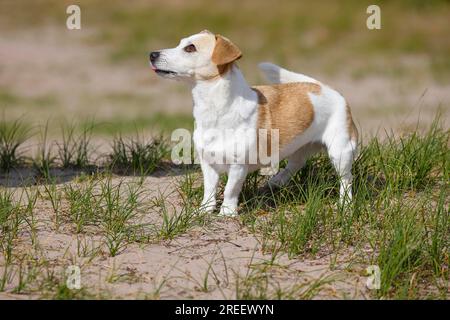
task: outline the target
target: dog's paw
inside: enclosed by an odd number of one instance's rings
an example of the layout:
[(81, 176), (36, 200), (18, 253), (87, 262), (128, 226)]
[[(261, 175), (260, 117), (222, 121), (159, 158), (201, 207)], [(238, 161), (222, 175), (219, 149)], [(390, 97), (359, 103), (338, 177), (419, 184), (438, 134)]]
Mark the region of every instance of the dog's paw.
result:
[(236, 217), (238, 215), (237, 208), (232, 208), (228, 206), (222, 206), (219, 213), (220, 216), (229, 217)]
[(207, 213), (212, 213), (216, 208), (216, 203), (212, 201), (202, 201), (200, 208), (198, 209), (200, 212)]
[(203, 205), (198, 208), (198, 212), (205, 213), (211, 213), (215, 211), (216, 207), (215, 205), (207, 205), (203, 206)]

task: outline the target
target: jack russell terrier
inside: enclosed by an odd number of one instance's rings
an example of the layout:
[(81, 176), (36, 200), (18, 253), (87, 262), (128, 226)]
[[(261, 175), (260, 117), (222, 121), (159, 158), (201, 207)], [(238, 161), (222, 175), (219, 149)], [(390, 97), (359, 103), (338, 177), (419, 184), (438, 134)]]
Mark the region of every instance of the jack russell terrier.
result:
[[(264, 148), (271, 155), (277, 153), (280, 160), (288, 159), (287, 166), (268, 181), (269, 187), (279, 187), (285, 185), (295, 173), (303, 167), (308, 157), (325, 148), (340, 178), (340, 201), (351, 200), (352, 166), (357, 148), (358, 133), (352, 118), (350, 109), (345, 99), (336, 91), (316, 80), (305, 75), (289, 71), (270, 63), (262, 63), (258, 65), (272, 85), (250, 86), (235, 63), (242, 55), (240, 49), (228, 39), (205, 30), (189, 37), (182, 39), (177, 47), (150, 52), (150, 65), (157, 74), (165, 78), (183, 80), (191, 85), (194, 106), (193, 113), (195, 119), (194, 142), (203, 173), (204, 193), (202, 209), (210, 213), (216, 206), (216, 194), (220, 174), (227, 172), (228, 178), (224, 192), (224, 198), (220, 211), (220, 215), (233, 216), (237, 214), (239, 195), (247, 174), (264, 166), (258, 157), (256, 162), (249, 162), (249, 158), (256, 152), (250, 151)], [(217, 162), (217, 154), (229, 154), (231, 150), (232, 161)], [(224, 134), (225, 139), (220, 139), (216, 136), (205, 134), (208, 129)], [(269, 131), (275, 131), (275, 135), (266, 136)], [(230, 130), (234, 130), (240, 134), (229, 134)]]

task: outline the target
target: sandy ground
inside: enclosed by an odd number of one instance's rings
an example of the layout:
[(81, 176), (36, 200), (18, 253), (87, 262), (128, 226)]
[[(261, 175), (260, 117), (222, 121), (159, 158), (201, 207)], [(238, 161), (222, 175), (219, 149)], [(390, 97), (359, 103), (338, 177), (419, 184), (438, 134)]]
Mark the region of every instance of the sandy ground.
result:
[[(127, 245), (118, 256), (111, 257), (104, 243), (103, 237), (94, 231), (88, 231), (77, 235), (70, 224), (62, 224), (57, 231), (53, 224), (54, 215), (49, 201), (39, 199), (36, 207), (37, 231), (32, 245), (30, 232), (23, 232), (17, 245), (20, 255), (29, 255), (46, 262), (39, 272), (42, 276), (50, 270), (60, 277), (68, 266), (77, 264), (81, 269), (81, 284), (91, 294), (100, 298), (199, 299), (236, 299), (238, 287), (241, 295), (248, 290), (254, 294), (266, 286), (265, 294), (275, 299), (277, 290), (292, 298), (336, 299), (341, 298), (367, 298), (368, 290), (365, 285), (364, 266), (358, 266), (349, 262), (353, 249), (347, 247), (337, 252), (323, 252), (307, 259), (291, 259), (285, 254), (272, 254), (265, 252), (258, 236), (252, 233), (236, 219), (213, 216), (211, 222), (204, 227), (194, 227), (174, 239), (147, 243), (132, 242)], [(145, 193), (141, 196), (143, 204), (163, 193), (166, 202), (175, 204), (175, 210), (180, 210), (178, 197), (173, 187), (178, 185), (178, 177), (164, 174), (158, 177), (147, 177), (144, 184)], [(12, 294), (11, 290), (19, 283), (17, 271), (11, 278), (4, 292), (0, 294), (0, 299), (33, 299), (42, 297), (36, 291), (29, 294)], [(159, 224), (162, 216), (153, 209), (143, 211), (142, 222)], [(131, 182), (132, 178), (117, 177), (112, 180), (116, 183), (120, 181)], [(0, 256), (0, 265), (5, 260)]]

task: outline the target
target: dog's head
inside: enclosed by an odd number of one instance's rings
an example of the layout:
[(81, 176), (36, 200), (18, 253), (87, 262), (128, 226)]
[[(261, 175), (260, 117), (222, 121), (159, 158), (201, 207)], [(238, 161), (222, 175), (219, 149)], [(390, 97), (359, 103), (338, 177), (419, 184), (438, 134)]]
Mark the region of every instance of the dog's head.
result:
[(216, 35), (206, 30), (181, 40), (178, 46), (174, 48), (158, 50), (150, 53), (150, 64), (153, 70), (159, 75), (168, 78), (189, 80), (193, 81), (200, 80), (209, 80), (227, 72), (232, 63), (242, 56), (240, 49), (228, 39), (220, 35)]

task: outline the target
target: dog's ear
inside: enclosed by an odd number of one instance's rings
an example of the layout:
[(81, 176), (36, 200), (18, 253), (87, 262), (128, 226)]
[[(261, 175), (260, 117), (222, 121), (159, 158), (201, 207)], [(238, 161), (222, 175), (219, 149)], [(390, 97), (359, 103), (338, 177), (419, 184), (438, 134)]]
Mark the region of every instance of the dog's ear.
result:
[(228, 39), (218, 34), (217, 33), (215, 47), (212, 56), (212, 61), (217, 65), (225, 65), (230, 63), (240, 58), (242, 54), (239, 48)]

